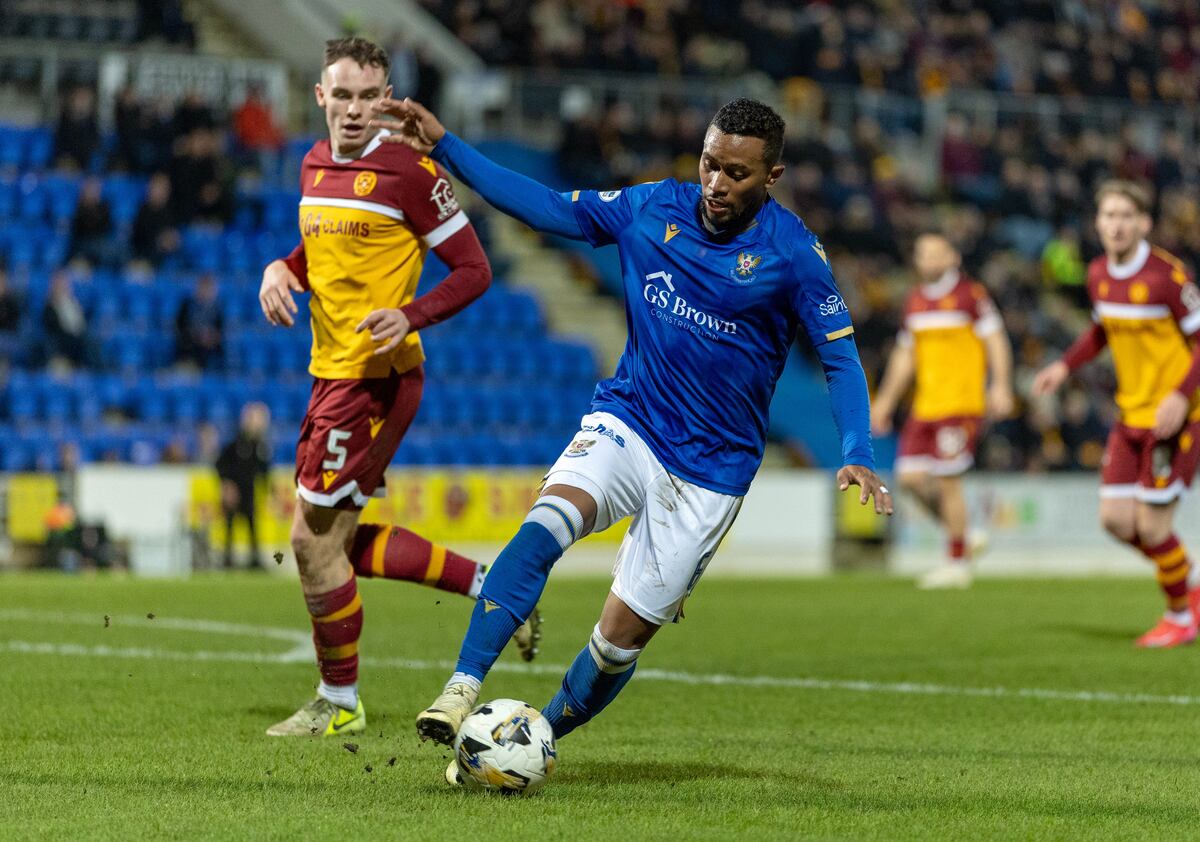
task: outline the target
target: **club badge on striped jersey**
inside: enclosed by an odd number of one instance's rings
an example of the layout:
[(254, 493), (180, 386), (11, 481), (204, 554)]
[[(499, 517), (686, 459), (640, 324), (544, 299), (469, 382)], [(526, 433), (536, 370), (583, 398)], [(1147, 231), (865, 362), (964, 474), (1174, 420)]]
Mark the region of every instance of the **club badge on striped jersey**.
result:
[(353, 190), (356, 196), (363, 197), (369, 195), (374, 189), (377, 183), (377, 177), (375, 173), (369, 170), (360, 172), (356, 177), (353, 184)]

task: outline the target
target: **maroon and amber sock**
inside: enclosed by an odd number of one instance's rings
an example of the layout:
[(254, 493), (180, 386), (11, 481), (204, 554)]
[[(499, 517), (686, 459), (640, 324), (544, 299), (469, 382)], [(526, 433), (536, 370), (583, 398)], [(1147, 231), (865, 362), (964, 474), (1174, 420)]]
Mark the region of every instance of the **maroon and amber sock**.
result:
[(948, 554), (951, 561), (957, 563), (966, 562), (966, 543), (964, 538), (959, 537), (957, 538), (951, 538), (948, 543)]
[(1167, 599), (1169, 609), (1173, 611), (1181, 611), (1188, 608), (1188, 577), (1191, 565), (1186, 550), (1173, 533), (1163, 542), (1155, 546), (1141, 546), (1141, 551), (1157, 566), (1157, 579)]
[(376, 524), (362, 524), (357, 528), (349, 557), (357, 575), (415, 582), (450, 592), (475, 596), (487, 568), (403, 528)]
[(357, 680), (358, 656), (358, 645), (363, 623), (363, 613), (361, 600), (357, 590), (356, 578), (352, 576), (349, 581), (335, 590), (322, 594), (306, 595), (306, 603), (312, 619), (314, 638), (321, 675), (325, 683), (334, 686), (355, 684)]

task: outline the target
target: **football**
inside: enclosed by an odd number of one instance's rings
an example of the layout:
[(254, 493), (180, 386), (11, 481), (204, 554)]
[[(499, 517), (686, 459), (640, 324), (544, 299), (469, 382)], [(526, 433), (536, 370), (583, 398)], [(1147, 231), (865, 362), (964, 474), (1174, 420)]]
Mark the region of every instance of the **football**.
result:
[(522, 701), (510, 699), (498, 699), (480, 705), (464, 720), (454, 741), (455, 759), (465, 786), (507, 793), (531, 794), (543, 786), (554, 770), (557, 757), (554, 735), (550, 724), (537, 709)]

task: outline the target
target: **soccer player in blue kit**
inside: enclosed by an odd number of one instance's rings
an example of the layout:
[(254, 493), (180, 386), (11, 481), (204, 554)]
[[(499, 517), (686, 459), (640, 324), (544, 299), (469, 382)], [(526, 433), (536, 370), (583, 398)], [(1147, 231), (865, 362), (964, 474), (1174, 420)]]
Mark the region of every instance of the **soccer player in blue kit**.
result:
[(770, 198), (769, 189), (782, 176), (783, 121), (771, 108), (754, 100), (737, 99), (720, 108), (707, 129), (696, 184), (666, 180), (613, 191), (560, 193), (496, 164), (448, 131), (418, 102), (385, 100), (375, 105), (376, 121), (393, 132), (385, 141), (406, 143), (437, 161), (494, 206), (541, 232), (620, 248), (629, 340), (613, 377), (599, 384), (579, 432), (546, 476), (543, 491), (515, 536), (497, 557), (477, 601), (454, 673), (436, 701), (416, 718), (419, 736), (449, 744), (477, 700), (482, 681), (513, 633), (537, 603), (553, 565), (574, 541), (632, 515), (632, 522), (619, 550), (612, 588), (590, 639), (568, 670), (558, 693), (542, 711), (560, 738), (591, 719), (613, 700), (632, 675), (642, 650), (662, 625), (674, 621), (735, 518), (763, 456), (771, 398), (799, 326), (807, 333), (823, 365), (844, 454), (837, 481), (842, 490), (858, 484), (862, 505), (872, 499), (876, 513), (893, 513), (892, 499), (873, 469), (867, 385), (853, 338), (853, 327), (821, 244), (798, 217)]

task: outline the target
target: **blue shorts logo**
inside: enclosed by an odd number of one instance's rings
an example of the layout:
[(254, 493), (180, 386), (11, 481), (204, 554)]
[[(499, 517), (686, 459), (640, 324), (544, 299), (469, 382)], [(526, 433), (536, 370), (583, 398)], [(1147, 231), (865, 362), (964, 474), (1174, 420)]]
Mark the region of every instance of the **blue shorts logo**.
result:
[(610, 428), (601, 423), (593, 425), (589, 424), (582, 427), (583, 431), (607, 437), (616, 443), (621, 448), (625, 448), (625, 441), (623, 437), (617, 434)]

